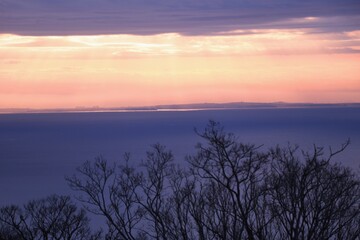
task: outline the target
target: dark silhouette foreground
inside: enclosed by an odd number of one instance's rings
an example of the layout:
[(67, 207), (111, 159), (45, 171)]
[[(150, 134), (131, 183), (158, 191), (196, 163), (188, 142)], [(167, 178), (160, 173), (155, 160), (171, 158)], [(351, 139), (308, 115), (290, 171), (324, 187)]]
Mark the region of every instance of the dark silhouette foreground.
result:
[(8, 240), (31, 239), (79, 239), (88, 240), (100, 238), (100, 232), (92, 234), (89, 227), (89, 220), (87, 217), (84, 209), (79, 210), (75, 204), (71, 201), (70, 197), (66, 196), (52, 195), (46, 198), (29, 202), (22, 208), (14, 205), (1, 208), (0, 211), (0, 239)]
[[(68, 177), (67, 181), (71, 188), (78, 192), (78, 199), (87, 211), (101, 216), (106, 220), (107, 228), (103, 233), (91, 233), (88, 224), (88, 220), (83, 209), (78, 210), (68, 197), (52, 196), (46, 199), (31, 202), (23, 208), (13, 206), (1, 208), (0, 217), (0, 238), (5, 239), (182, 239), (294, 239), (360, 239), (360, 187), (359, 176), (349, 169), (331, 162), (331, 158), (346, 149), (348, 142), (335, 152), (330, 149), (328, 156), (324, 155), (323, 149), (315, 146), (312, 152), (302, 152), (296, 147), (288, 146), (284, 148), (278, 147), (265, 151), (255, 145), (239, 143), (236, 137), (223, 131), (220, 125), (211, 121), (205, 130), (199, 134), (203, 141), (196, 146), (197, 154), (187, 157), (186, 167), (175, 165), (172, 153), (160, 144), (154, 145), (141, 166), (132, 166), (129, 153), (125, 155), (123, 165), (111, 164), (101, 157), (92, 162), (87, 162), (77, 169), (78, 173), (72, 177)], [(74, 234), (70, 235), (71, 229)]]

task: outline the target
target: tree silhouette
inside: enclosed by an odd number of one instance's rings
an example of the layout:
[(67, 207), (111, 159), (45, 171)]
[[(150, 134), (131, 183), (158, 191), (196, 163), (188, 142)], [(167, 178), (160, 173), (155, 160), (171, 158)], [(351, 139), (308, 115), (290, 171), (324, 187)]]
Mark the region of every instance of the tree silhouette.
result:
[(158, 144), (153, 146), (153, 151), (147, 152), (147, 160), (143, 165), (146, 171), (142, 172), (138, 172), (128, 164), (130, 160), (130, 156), (127, 153), (124, 160), (126, 164), (118, 166), (114, 165), (110, 165), (102, 157), (98, 157), (94, 163), (87, 162), (77, 170), (82, 176), (67, 177), (67, 180), (71, 188), (84, 194), (78, 198), (84, 205), (86, 209), (95, 214), (105, 217), (109, 230), (108, 238), (135, 239), (152, 238), (156, 236), (161, 236), (165, 239), (170, 234), (167, 222), (168, 212), (168, 199), (165, 195), (165, 190), (167, 187), (165, 181), (169, 176), (169, 171), (170, 163), (173, 159), (171, 152), (169, 152), (161, 145)]
[(123, 165), (110, 164), (100, 156), (93, 162), (87, 162), (78, 169), (78, 174), (66, 179), (71, 188), (79, 192), (79, 199), (88, 210), (105, 218), (108, 226), (107, 239), (266, 239), (360, 239), (360, 189), (359, 176), (349, 169), (332, 162), (330, 158), (346, 149), (348, 142), (335, 152), (330, 151), (329, 156), (325, 157), (323, 149), (315, 146), (313, 152), (302, 152), (296, 147), (289, 146), (285, 148), (278, 147), (265, 151), (259, 146), (240, 143), (235, 135), (226, 133), (218, 123), (210, 121), (204, 132), (198, 133), (203, 143), (196, 145), (197, 153), (188, 157), (186, 166), (176, 166), (172, 152), (158, 144), (154, 145), (141, 166), (136, 167), (132, 165), (130, 155), (126, 154)]
[[(333, 153), (330, 154), (330, 158), (322, 158), (323, 152), (322, 148), (314, 147), (313, 154), (303, 153), (303, 160), (297, 159), (296, 152), (297, 148), (289, 148), (285, 149), (277, 148), (271, 152), (274, 161), (267, 181), (268, 193), (272, 203), (269, 204), (271, 213), (274, 219), (271, 225), (280, 238), (295, 239), (358, 239), (360, 235), (359, 214), (360, 194), (358, 177), (348, 169), (335, 164), (330, 164), (330, 159)], [(347, 145), (347, 144), (342, 147), (341, 152)]]
[(198, 177), (199, 184), (206, 190), (205, 207), (205, 215), (207, 218), (203, 223), (215, 238), (222, 239), (251, 239), (262, 238), (264, 223), (261, 221), (257, 221), (258, 211), (261, 206), (259, 204), (264, 193), (261, 186), (264, 182), (266, 174), (265, 170), (268, 159), (268, 154), (260, 152), (258, 146), (239, 143), (234, 135), (225, 133), (220, 125), (214, 122), (210, 123), (203, 133), (199, 134), (205, 141), (207, 145), (199, 144), (197, 147), (198, 151), (196, 155), (188, 158), (192, 174)]
[(78, 209), (75, 204), (71, 202), (70, 197), (65, 196), (52, 195), (43, 199), (30, 201), (23, 208), (13, 205), (0, 208), (0, 239), (8, 240), (13, 239), (33, 240), (38, 239), (52, 239), (75, 240), (100, 239), (100, 232), (96, 234), (91, 234), (89, 225), (89, 221), (84, 210), (82, 209)]

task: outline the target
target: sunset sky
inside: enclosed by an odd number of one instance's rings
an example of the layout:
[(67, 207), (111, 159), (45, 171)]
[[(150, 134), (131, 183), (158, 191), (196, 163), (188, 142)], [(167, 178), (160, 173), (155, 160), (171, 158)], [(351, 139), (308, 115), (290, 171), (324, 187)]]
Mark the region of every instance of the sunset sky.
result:
[(312, 1), (276, 0), (118, 0), (0, 0), (0, 108), (62, 108), (82, 106), (117, 107), (214, 102), (274, 102), (278, 101), (327, 103), (360, 102), (360, 0), (316, 0)]

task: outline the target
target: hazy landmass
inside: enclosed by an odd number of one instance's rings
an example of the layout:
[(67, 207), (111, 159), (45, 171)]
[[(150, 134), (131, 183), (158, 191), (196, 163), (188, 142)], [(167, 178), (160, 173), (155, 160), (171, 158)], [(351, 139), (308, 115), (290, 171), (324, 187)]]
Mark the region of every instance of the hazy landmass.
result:
[(275, 102), (268, 103), (246, 102), (231, 102), (229, 103), (205, 103), (183, 104), (157, 105), (152, 106), (130, 107), (122, 107), (110, 108), (94, 106), (95, 107), (87, 107), (79, 106), (72, 108), (61, 108), (47, 109), (25, 108), (0, 108), (0, 114), (21, 113), (50, 113), (54, 112), (58, 113), (75, 112), (134, 112), (138, 111), (142, 112), (149, 111), (192, 111), (209, 110), (238, 109), (265, 108), (313, 108), (324, 107), (328, 108), (337, 107), (360, 107), (360, 103), (297, 103)]

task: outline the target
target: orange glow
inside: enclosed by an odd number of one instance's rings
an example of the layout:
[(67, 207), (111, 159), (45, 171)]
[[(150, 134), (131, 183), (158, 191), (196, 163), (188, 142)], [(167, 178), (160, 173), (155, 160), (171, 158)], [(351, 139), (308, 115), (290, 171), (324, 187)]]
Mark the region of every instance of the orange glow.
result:
[[(355, 42), (359, 39), (359, 32), (343, 33), (347, 40), (339, 40), (338, 36), (309, 34), (304, 30), (253, 30), (250, 35), (240, 35), (241, 31), (226, 32), (219, 36), (183, 36), (173, 33), (148, 36), (117, 35), (44, 37), (0, 35), (0, 108), (18, 108), (22, 107), (41, 108), (54, 108), (84, 106), (119, 107), (126, 106), (140, 106), (160, 104), (207, 102), (230, 102), (234, 101), (265, 102), (279, 101), (296, 102), (360, 102), (360, 54), (355, 52), (350, 54), (346, 51), (355, 51), (359, 49)], [(309, 18), (303, 21), (316, 21), (316, 18)]]

